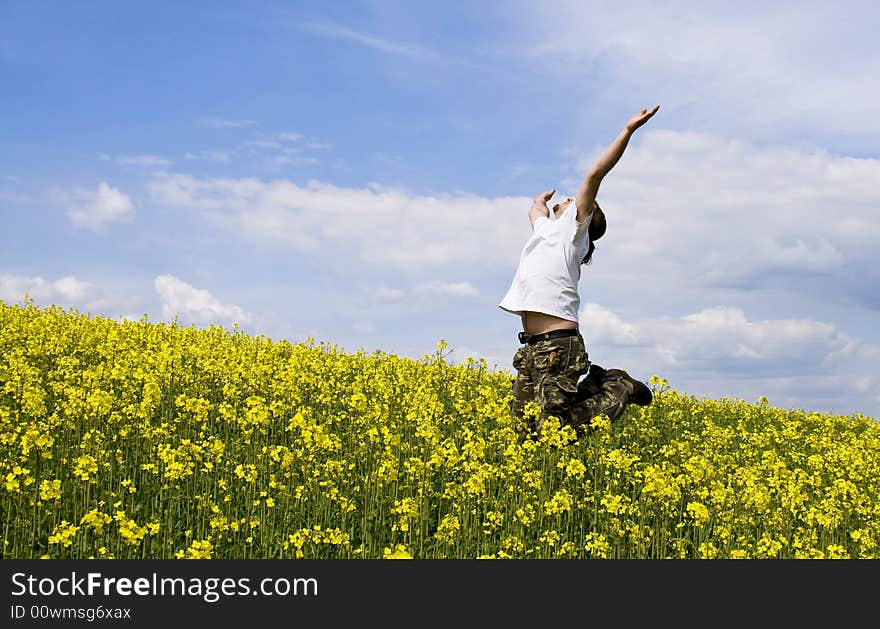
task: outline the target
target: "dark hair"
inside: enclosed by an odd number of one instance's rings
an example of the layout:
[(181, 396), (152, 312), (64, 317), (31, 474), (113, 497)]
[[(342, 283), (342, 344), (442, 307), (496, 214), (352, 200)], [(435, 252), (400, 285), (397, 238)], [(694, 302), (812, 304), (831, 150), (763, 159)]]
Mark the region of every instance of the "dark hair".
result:
[(594, 211), (591, 217), (591, 221), (588, 230), (589, 247), (587, 253), (583, 259), (581, 264), (590, 264), (593, 253), (596, 248), (594, 242), (602, 237), (605, 233), (607, 226), (605, 215), (598, 203), (594, 201)]

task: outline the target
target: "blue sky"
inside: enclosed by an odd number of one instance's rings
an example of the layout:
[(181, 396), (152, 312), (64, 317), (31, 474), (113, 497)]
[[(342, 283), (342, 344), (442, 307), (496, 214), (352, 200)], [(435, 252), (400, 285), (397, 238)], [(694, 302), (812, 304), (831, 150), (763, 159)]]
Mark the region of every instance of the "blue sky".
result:
[(646, 378), (659, 374), (675, 389), (701, 397), (767, 398), (778, 406), (880, 417), (880, 129), (876, 122), (880, 64), (874, 30), (880, 11), (871, 3), (693, 3), (546, 2), (228, 2), (224, 3), (0, 2), (0, 212), (4, 229), (0, 261), (0, 299), (15, 304), (27, 293), (40, 305), (56, 304), (107, 316), (232, 326), (278, 339), (324, 341), (349, 350), (379, 350), (419, 358), (447, 340), (451, 359), (485, 358), (490, 368), (510, 370), (520, 321), (498, 309), (530, 230), (527, 215), (531, 197), (549, 187), (571, 196), (592, 161), (637, 110), (660, 103), (660, 111), (637, 135), (598, 193), (610, 225), (581, 281), (581, 324), (592, 360)]

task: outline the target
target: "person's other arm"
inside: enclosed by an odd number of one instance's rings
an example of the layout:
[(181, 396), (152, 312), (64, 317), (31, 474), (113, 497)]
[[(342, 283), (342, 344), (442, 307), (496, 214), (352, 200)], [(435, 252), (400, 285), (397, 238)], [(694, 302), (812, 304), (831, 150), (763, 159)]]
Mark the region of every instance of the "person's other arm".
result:
[(623, 129), (614, 140), (603, 152), (589, 170), (582, 181), (575, 199), (578, 222), (582, 222), (592, 213), (595, 200), (602, 180), (617, 163), (623, 154), (633, 133), (658, 111), (660, 105), (657, 105), (649, 111), (645, 109), (628, 121)]
[(542, 217), (549, 218), (549, 209), (546, 202), (551, 198), (555, 192), (555, 189), (553, 189), (538, 195), (534, 198), (533, 203), (529, 212), (529, 218), (532, 225), (534, 228), (534, 223), (537, 218)]

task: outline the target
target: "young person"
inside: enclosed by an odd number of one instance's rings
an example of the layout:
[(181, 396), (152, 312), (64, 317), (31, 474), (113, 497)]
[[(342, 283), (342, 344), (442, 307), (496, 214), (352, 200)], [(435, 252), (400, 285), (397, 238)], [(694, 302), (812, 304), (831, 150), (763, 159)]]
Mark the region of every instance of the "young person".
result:
[(523, 247), (515, 277), (498, 307), (521, 317), (520, 347), (512, 360), (517, 373), (513, 386), (512, 412), (518, 419), (523, 419), (525, 404), (535, 401), (541, 409), (540, 417), (520, 427), (533, 435), (540, 434), (542, 424), (549, 416), (555, 416), (565, 425), (571, 425), (580, 434), (584, 433), (593, 417), (603, 413), (614, 421), (622, 414), (627, 404), (648, 405), (653, 398), (650, 389), (621, 369), (604, 369), (590, 362), (579, 327), (578, 311), (580, 304), (578, 289), (582, 266), (591, 262), (597, 240), (606, 232), (606, 217), (596, 200), (600, 183), (622, 156), (634, 132), (648, 121), (660, 109), (657, 105), (630, 118), (617, 136), (586, 173), (575, 196), (554, 205), (551, 213), (547, 204), (557, 191), (550, 190), (536, 196), (529, 212), (533, 233)]

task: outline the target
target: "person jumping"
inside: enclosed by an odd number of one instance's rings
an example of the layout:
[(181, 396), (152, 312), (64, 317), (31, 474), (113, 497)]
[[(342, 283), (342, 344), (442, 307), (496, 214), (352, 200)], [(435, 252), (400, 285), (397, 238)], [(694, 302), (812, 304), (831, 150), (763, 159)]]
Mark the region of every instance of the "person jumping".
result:
[[(518, 267), (509, 289), (499, 304), (500, 309), (521, 317), (520, 347), (512, 360), (517, 372), (513, 385), (512, 413), (520, 422), (518, 429), (524, 434), (539, 435), (544, 421), (551, 416), (557, 417), (563, 425), (571, 425), (580, 436), (586, 432), (593, 417), (604, 414), (613, 421), (620, 417), (628, 403), (644, 406), (652, 402), (651, 389), (621, 369), (604, 369), (590, 361), (579, 327), (578, 313), (580, 302), (578, 287), (582, 266), (591, 263), (596, 243), (606, 232), (606, 216), (596, 200), (600, 183), (622, 156), (632, 135), (659, 110), (657, 105), (650, 110), (644, 109), (628, 120), (624, 128), (588, 170), (575, 196), (553, 205), (552, 213), (547, 205), (557, 190), (552, 189), (535, 196), (529, 212), (533, 232), (522, 249)], [(542, 409), (539, 418), (523, 422), (526, 404), (533, 401)]]

